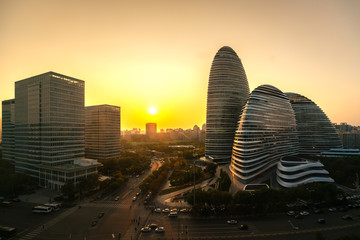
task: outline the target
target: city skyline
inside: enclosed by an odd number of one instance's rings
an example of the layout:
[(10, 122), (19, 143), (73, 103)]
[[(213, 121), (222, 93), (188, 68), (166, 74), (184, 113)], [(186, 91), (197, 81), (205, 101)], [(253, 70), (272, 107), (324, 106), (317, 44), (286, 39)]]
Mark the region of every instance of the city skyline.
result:
[[(59, 72), (86, 81), (85, 106), (109, 104), (122, 107), (122, 129), (145, 128), (146, 122), (156, 122), (159, 129), (174, 128), (192, 128), (195, 124), (201, 126), (206, 120), (206, 92), (212, 59), (220, 46), (231, 46), (242, 60), (249, 83), (250, 91), (263, 84), (272, 84), (284, 92), (299, 92), (317, 103), (333, 123), (347, 122), (352, 125), (360, 126), (360, 87), (359, 74), (360, 50), (359, 41), (360, 3), (356, 1), (304, 1), (300, 2), (273, 1), (269, 3), (265, 1), (250, 2), (240, 1), (205, 1), (173, 3), (162, 1), (148, 2), (144, 1), (128, 2), (107, 1), (102, 3), (85, 1), (35, 1), (1, 1), (0, 6), (0, 27), (2, 34), (0, 41), (0, 61), (2, 65), (0, 72), (0, 90), (1, 100), (14, 98), (14, 82), (49, 71)], [(152, 106), (156, 111), (148, 112)]]

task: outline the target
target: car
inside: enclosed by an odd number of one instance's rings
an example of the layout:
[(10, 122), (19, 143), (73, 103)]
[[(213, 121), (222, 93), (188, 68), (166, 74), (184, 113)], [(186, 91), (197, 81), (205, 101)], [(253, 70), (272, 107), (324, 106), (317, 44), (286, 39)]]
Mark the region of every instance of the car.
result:
[(178, 212), (174, 211), (171, 211), (168, 215), (168, 217), (177, 217), (178, 216)]
[(316, 208), (314, 209), (314, 213), (319, 214), (324, 212), (320, 209)]
[(166, 208), (161, 211), (164, 213), (169, 213), (170, 211), (170, 209), (168, 208)]
[(185, 208), (184, 208), (180, 210), (180, 213), (187, 213), (189, 211)]
[(164, 227), (159, 227), (155, 229), (155, 232), (160, 233), (164, 233), (165, 231)]
[(353, 220), (352, 216), (350, 215), (345, 215), (341, 217), (343, 218), (341, 219), (348, 220)]
[(324, 224), (326, 222), (324, 218), (320, 218), (316, 221), (320, 224)]
[(172, 207), (171, 212), (178, 212), (178, 209), (177, 208), (173, 208)]
[(93, 220), (91, 224), (91, 226), (96, 226), (97, 224), (97, 220)]
[(120, 197), (118, 196), (116, 196), (114, 200), (117, 201), (118, 201)]
[(309, 212), (305, 211), (301, 211), (300, 214), (301, 216), (305, 216), (309, 215)]
[(158, 228), (158, 225), (154, 223), (152, 223), (147, 226), (148, 227), (151, 229), (154, 229)]
[(133, 202), (137, 200), (137, 197), (135, 195), (132, 200)]
[(143, 227), (142, 229), (141, 227), (141, 232), (151, 232), (151, 228), (149, 227)]
[(155, 211), (153, 212), (157, 213), (161, 213), (161, 209), (159, 208), (157, 208), (153, 210)]
[(248, 225), (244, 224), (241, 224), (239, 227), (240, 230), (248, 230), (249, 226), (248, 228)]
[(237, 221), (233, 219), (231, 220), (227, 220), (227, 223), (230, 224), (237, 224)]
[(329, 212), (335, 212), (336, 210), (336, 208), (335, 207), (331, 207), (327, 210), (329, 210)]
[(287, 214), (289, 216), (294, 216), (295, 214), (295, 212), (293, 211), (288, 211)]
[(140, 194), (140, 192), (137, 192), (136, 194), (137, 198)]
[(98, 215), (98, 217), (99, 219), (103, 217), (105, 213), (104, 212), (100, 212)]

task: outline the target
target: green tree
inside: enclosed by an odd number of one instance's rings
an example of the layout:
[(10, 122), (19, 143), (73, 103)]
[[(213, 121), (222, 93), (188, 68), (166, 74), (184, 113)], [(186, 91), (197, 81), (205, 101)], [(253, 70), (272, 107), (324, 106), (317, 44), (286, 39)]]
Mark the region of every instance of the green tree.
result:
[(229, 191), (231, 184), (231, 180), (227, 173), (221, 169), (220, 175), (219, 184), (218, 190), (221, 191)]

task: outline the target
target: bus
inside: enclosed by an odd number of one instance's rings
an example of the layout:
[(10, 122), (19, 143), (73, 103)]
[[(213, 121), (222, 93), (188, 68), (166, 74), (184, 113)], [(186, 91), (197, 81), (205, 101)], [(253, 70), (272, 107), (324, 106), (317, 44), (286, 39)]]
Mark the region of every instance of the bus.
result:
[(50, 213), (52, 210), (52, 208), (47, 206), (35, 206), (34, 208), (33, 206), (32, 212), (35, 213)]
[(47, 203), (45, 204), (44, 205), (44, 206), (51, 207), (53, 211), (57, 211), (60, 210), (61, 204), (57, 203)]
[(4, 226), (5, 225), (0, 225), (0, 239), (2, 238), (6, 239), (11, 237), (15, 235), (17, 231), (18, 230), (14, 227)]

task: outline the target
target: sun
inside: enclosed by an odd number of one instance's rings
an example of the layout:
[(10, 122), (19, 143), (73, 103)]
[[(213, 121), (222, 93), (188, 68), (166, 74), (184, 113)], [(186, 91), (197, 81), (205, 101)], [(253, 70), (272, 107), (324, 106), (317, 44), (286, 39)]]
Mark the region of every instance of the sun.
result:
[(154, 107), (150, 107), (149, 110), (148, 110), (151, 115), (155, 115), (157, 113), (157, 109)]

